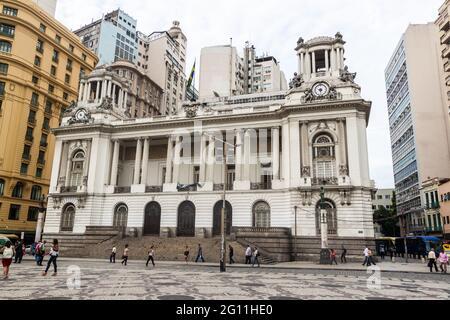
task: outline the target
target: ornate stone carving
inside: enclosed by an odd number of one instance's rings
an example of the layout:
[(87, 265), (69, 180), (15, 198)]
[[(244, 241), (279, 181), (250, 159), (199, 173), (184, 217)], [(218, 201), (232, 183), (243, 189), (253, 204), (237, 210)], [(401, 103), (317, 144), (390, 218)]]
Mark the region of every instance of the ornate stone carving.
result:
[(113, 105), (112, 98), (110, 97), (105, 97), (104, 99), (103, 97), (102, 103), (96, 108), (99, 110), (111, 110), (113, 109)]
[(341, 176), (348, 176), (348, 167), (344, 165), (341, 165), (340, 167), (340, 171), (339, 171)]
[(305, 206), (311, 206), (312, 204), (312, 192), (310, 191), (306, 191), (302, 192), (302, 205)]
[(344, 70), (341, 70), (340, 75), (340, 80), (342, 80), (344, 82), (350, 82), (354, 83), (354, 81), (356, 77), (357, 73), (350, 73), (348, 69), (348, 66), (346, 66), (345, 65)]
[(294, 77), (289, 84), (290, 89), (294, 89), (300, 87), (304, 82), (302, 75), (298, 75), (297, 73), (294, 73)]
[(72, 113), (75, 109), (77, 105), (77, 103), (73, 100), (72, 100), (68, 107), (65, 109), (63, 115), (67, 115)]
[(56, 209), (60, 209), (61, 207), (61, 198), (59, 197), (53, 197), (53, 207), (56, 211)]
[(304, 39), (301, 37), (300, 37), (297, 42), (297, 45), (300, 45), (304, 43)]
[(309, 166), (303, 166), (301, 172), (302, 170), (302, 178), (306, 178), (311, 177), (311, 167)]
[(342, 99), (342, 96), (337, 92), (335, 87), (331, 87), (326, 95), (321, 96), (317, 96), (313, 94), (313, 92), (312, 88), (305, 91), (305, 94), (301, 101), (304, 103), (311, 103), (315, 101), (330, 100), (335, 100)]
[(79, 123), (86, 124), (90, 122), (91, 122), (92, 118), (90, 113), (86, 110), (82, 108), (80, 109), (78, 109), (74, 115), (68, 120), (68, 123), (69, 125)]
[(339, 32), (337, 32), (335, 36), (336, 39), (341, 40), (343, 39), (343, 35)]
[(85, 207), (86, 201), (86, 197), (78, 197), (78, 201), (77, 206), (79, 209), (83, 209)]
[(189, 118), (195, 118), (197, 116), (198, 106), (196, 105), (189, 105), (191, 106), (186, 106), (185, 109), (186, 116)]
[(308, 103), (309, 102), (310, 102), (314, 101), (314, 97), (315, 98), (313, 94), (311, 89), (309, 89), (305, 91), (304, 101)]

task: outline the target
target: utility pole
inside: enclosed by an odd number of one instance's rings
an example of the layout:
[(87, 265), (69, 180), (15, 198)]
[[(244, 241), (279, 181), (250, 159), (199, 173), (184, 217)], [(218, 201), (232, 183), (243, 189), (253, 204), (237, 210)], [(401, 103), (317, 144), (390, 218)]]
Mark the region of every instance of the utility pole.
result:
[(227, 143), (224, 143), (224, 150), (223, 148), (224, 153), (223, 166), (224, 164), (223, 177), (223, 204), (221, 212), (221, 253), (220, 268), (220, 272), (226, 272), (226, 253), (225, 224), (225, 220), (226, 200), (227, 178)]
[(295, 231), (294, 248), (294, 252), (295, 256), (294, 257), (294, 261), (296, 261), (297, 257), (297, 211), (298, 207), (296, 206), (294, 207), (295, 217)]
[(40, 241), (42, 236), (42, 232), (44, 223), (46, 210), (45, 205), (45, 195), (42, 195), (40, 205), (38, 219), (36, 228), (35, 241), (36, 243)]
[(410, 262), (409, 261), (408, 259), (408, 255), (407, 238), (408, 233), (407, 222), (408, 224), (407, 219), (407, 213), (405, 216), (404, 222), (405, 220), (405, 230), (404, 241), (405, 253), (406, 263)]

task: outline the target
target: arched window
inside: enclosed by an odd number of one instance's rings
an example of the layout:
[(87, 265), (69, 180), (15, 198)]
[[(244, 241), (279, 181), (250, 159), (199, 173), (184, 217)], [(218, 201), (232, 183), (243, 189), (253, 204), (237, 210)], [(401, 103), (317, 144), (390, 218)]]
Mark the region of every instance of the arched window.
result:
[(319, 133), (313, 141), (314, 178), (324, 180), (328, 182), (334, 179), (337, 175), (336, 163), (335, 154), (335, 143), (333, 139), (326, 133)]
[(85, 154), (82, 150), (75, 152), (73, 157), (72, 160), (71, 175), (70, 186), (75, 187), (82, 186), (83, 182), (83, 177), (85, 162)]
[(0, 180), (0, 195), (1, 197), (4, 193), (5, 184), (5, 180), (1, 179)]
[(253, 226), (256, 227), (265, 228), (269, 228), (271, 224), (270, 209), (270, 208), (269, 204), (264, 201), (260, 201), (256, 203), (255, 203), (253, 207)]
[(0, 52), (9, 53), (11, 53), (11, 50), (12, 46), (10, 42), (2, 40), (0, 40)]
[(321, 207), (321, 202), (319, 201), (316, 206), (316, 231), (318, 236), (322, 235), (321, 234), (321, 209), (324, 208), (323, 209), (327, 211), (327, 219), (328, 235), (337, 235), (337, 210), (335, 205), (333, 201), (328, 199), (324, 199), (323, 207), (322, 208)]
[(40, 186), (36, 186), (36, 185), (32, 187), (31, 196), (31, 200), (41, 200), (42, 190), (42, 189)]
[(23, 194), (23, 183), (19, 182), (18, 182), (14, 188), (12, 193), (12, 197), (17, 198), (22, 198)]
[(69, 232), (73, 231), (75, 215), (76, 210), (74, 205), (70, 203), (66, 205), (63, 209), (62, 215), (61, 216), (61, 220), (60, 227), (61, 231), (65, 231)]
[(115, 227), (121, 228), (125, 228), (127, 227), (128, 215), (128, 207), (124, 204), (123, 203), (117, 205), (114, 212), (113, 225)]

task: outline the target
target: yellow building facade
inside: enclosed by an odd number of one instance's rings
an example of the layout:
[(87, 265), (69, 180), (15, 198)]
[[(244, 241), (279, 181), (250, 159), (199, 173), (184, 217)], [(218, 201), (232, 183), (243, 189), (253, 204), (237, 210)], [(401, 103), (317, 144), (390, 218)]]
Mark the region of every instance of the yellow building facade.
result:
[(33, 239), (40, 208), (44, 205), (42, 196), (47, 195), (50, 180), (55, 139), (50, 130), (59, 126), (62, 111), (78, 98), (79, 77), (81, 73), (91, 73), (99, 59), (80, 42), (79, 38), (30, 0), (1, 0), (0, 5), (0, 233), (17, 234), (25, 233), (27, 239)]

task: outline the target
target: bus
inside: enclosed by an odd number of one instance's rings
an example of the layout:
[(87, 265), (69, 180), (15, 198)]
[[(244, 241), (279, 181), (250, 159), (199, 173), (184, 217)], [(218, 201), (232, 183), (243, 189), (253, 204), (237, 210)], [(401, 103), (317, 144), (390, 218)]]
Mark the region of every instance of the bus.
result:
[[(433, 248), (438, 255), (442, 249), (443, 242), (441, 238), (436, 237), (432, 236), (410, 236), (406, 238), (408, 256), (410, 257), (419, 259), (426, 258), (428, 254), (431, 250)], [(404, 257), (405, 253), (405, 238), (395, 238), (396, 256), (400, 256)]]

